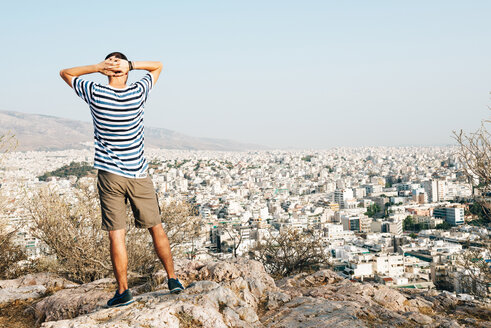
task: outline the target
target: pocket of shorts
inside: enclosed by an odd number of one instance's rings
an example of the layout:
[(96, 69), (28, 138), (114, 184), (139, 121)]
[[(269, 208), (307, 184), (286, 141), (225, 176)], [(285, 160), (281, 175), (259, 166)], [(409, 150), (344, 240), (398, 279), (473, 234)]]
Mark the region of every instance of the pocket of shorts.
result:
[(157, 193), (155, 192), (156, 199), (157, 205), (159, 211), (159, 215), (161, 215), (161, 210), (158, 197)]

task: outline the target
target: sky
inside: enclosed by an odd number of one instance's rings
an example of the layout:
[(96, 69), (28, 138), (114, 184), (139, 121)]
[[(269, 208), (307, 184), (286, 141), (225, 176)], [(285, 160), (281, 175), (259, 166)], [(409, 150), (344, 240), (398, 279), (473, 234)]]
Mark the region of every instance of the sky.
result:
[[(61, 68), (98, 63), (111, 51), (122, 51), (131, 60), (159, 60), (165, 67), (145, 107), (145, 126), (161, 127), (197, 137), (221, 138), (278, 148), (321, 149), (339, 146), (374, 146), (441, 145), (453, 144), (452, 131), (461, 129), (470, 132), (479, 128), (482, 120), (490, 118), (491, 64), (491, 1), (414, 0), (410, 1), (371, 0), (321, 1), (255, 1), (89, 1), (11, 1), (3, 3), (0, 15), (1, 110), (51, 115), (86, 121), (91, 121), (88, 106), (58, 77)], [(132, 71), (128, 82), (135, 81), (143, 76), (143, 71)], [(104, 76), (93, 74), (86, 77), (101, 83), (108, 83)]]

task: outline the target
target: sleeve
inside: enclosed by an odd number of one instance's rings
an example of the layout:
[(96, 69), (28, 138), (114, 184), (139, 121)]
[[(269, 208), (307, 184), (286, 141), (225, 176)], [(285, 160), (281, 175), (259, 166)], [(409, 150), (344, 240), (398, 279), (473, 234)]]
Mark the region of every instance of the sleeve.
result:
[(76, 94), (80, 97), (88, 104), (90, 104), (93, 98), (92, 94), (93, 90), (94, 82), (86, 80), (83, 79), (79, 77), (76, 77), (72, 79), (72, 86)]
[(153, 77), (151, 73), (147, 73), (142, 79), (136, 82), (137, 85), (139, 85), (143, 92), (143, 100), (145, 103), (147, 99), (149, 94), (152, 89), (153, 85)]

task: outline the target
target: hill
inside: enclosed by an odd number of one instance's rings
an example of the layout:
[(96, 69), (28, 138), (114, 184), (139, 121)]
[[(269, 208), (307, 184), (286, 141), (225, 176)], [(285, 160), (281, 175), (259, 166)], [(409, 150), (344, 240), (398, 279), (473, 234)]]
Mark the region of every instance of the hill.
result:
[[(80, 149), (92, 145), (93, 139), (93, 128), (91, 123), (45, 115), (23, 113), (11, 111), (0, 111), (0, 135), (9, 132), (14, 134), (19, 143), (16, 150), (20, 151), (39, 150), (51, 150)], [(171, 130), (146, 126), (145, 129), (145, 139), (146, 147), (157, 148), (192, 150), (212, 150), (237, 151), (265, 149), (262, 145), (246, 144), (224, 139), (202, 138), (194, 137), (179, 133)]]

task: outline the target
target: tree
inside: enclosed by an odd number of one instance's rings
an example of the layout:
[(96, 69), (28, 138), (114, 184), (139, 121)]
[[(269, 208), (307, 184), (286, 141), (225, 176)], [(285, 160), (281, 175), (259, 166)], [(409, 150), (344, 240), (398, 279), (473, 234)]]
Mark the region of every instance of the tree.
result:
[(427, 222), (422, 222), (414, 224), (414, 231), (418, 232), (422, 230), (430, 229), (429, 223)]
[(486, 224), (491, 224), (491, 147), (490, 134), (486, 128), (486, 124), (491, 122), (487, 119), (476, 132), (467, 134), (460, 130), (458, 133), (454, 131), (454, 135), (459, 147), (458, 156), (459, 154), (459, 160), (463, 167), (463, 172), (471, 184), (473, 188), (476, 202), (481, 206), (483, 223)]
[(384, 205), (384, 212), (383, 217), (385, 218), (389, 217), (389, 210), (390, 202), (386, 202)]
[[(473, 187), (475, 204), (479, 206), (471, 205), (470, 212), (480, 215), (479, 225), (485, 225), (489, 226), (491, 222), (491, 147), (490, 134), (487, 129), (486, 124), (491, 122), (490, 120), (484, 120), (477, 132), (466, 134), (461, 129), (458, 133), (454, 131), (454, 135), (459, 147), (458, 153), (459, 161), (463, 167), (463, 172)], [(460, 280), (470, 293), (478, 297), (488, 297), (489, 287), (491, 284), (491, 267), (489, 263), (491, 256), (491, 242), (489, 237), (482, 237), (483, 243), (483, 247), (471, 247), (469, 242), (466, 250), (459, 255), (456, 262), (463, 269), (462, 276)]]
[(462, 271), (462, 276), (460, 280), (460, 283), (464, 291), (480, 298), (485, 299), (489, 297), (489, 291), (488, 289), (491, 284), (491, 265), (485, 260), (490, 258), (491, 254), (490, 251), (491, 247), (490, 245), (491, 241), (489, 239), (484, 241), (487, 245), (484, 247), (469, 247), (458, 257), (456, 262)]
[(48, 178), (53, 176), (60, 177), (76, 176), (78, 179), (86, 176), (91, 174), (95, 174), (96, 170), (92, 166), (85, 162), (72, 162), (68, 165), (66, 165), (53, 171), (45, 173), (37, 178), (41, 181), (46, 181)]
[(408, 216), (404, 219), (403, 224), (403, 231), (407, 231), (409, 230), (413, 231), (414, 229), (414, 223), (412, 219), (412, 216)]
[(368, 206), (367, 208), (367, 212), (363, 213), (366, 215), (373, 218), (380, 210), (380, 206), (376, 203), (373, 204)]
[(451, 229), (451, 225), (448, 222), (444, 221), (443, 223), (436, 225), (436, 227), (434, 228), (442, 230), (447, 230)]
[(311, 271), (327, 260), (328, 255), (325, 251), (319, 237), (312, 231), (301, 232), (293, 229), (286, 229), (275, 235), (271, 233), (254, 247), (249, 252), (250, 257), (263, 263), (266, 270), (273, 276), (278, 278), (306, 271)]
[(229, 238), (233, 241), (233, 245), (231, 245), (232, 251), (235, 258), (237, 257), (237, 250), (239, 247), (242, 241), (242, 232), (240, 228), (240, 227), (236, 230), (232, 228), (230, 228), (225, 225), (221, 226), (220, 229), (223, 229), (228, 234)]

